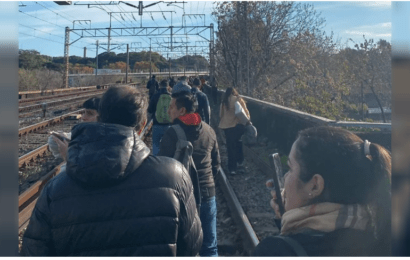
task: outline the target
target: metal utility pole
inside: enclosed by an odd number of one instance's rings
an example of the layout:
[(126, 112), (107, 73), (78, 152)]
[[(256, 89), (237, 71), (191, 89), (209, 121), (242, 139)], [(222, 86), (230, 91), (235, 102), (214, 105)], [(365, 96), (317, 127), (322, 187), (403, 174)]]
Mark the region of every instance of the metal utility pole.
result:
[(85, 46), (84, 48), (84, 58), (86, 58), (86, 52), (87, 48)]
[(210, 61), (210, 76), (211, 80), (215, 81), (215, 68), (214, 51), (214, 25), (212, 22), (210, 25), (210, 49), (209, 53)]
[(184, 61), (185, 61), (184, 72), (184, 76), (186, 76), (186, 72), (187, 62), (188, 46), (186, 48), (186, 53)]
[(97, 39), (96, 46), (96, 67), (95, 76), (99, 75), (98, 74), (98, 54), (99, 42)]
[(152, 72), (151, 57), (151, 37), (150, 40), (150, 49), (149, 53), (150, 67), (150, 79), (152, 76)]
[(127, 44), (127, 55), (126, 70), (126, 83), (128, 83), (128, 74), (129, 60), (129, 44)]
[(365, 118), (364, 113), (364, 100), (363, 85), (363, 80), (361, 83), (361, 93), (362, 109), (362, 119), (364, 122), (364, 116)]
[(110, 26), (108, 30), (108, 44), (107, 51), (109, 54), (110, 50), (110, 42), (111, 28), (111, 23), (112, 13), (110, 13)]
[(64, 88), (68, 88), (68, 80), (69, 62), (69, 41), (70, 31), (69, 27), (66, 27), (65, 30), (65, 39), (64, 50), (65, 64), (64, 73), (63, 84)]
[(171, 78), (171, 60), (169, 56), (169, 54), (167, 54), (167, 56), (169, 64), (169, 78)]
[(248, 23), (248, 17), (247, 8), (248, 2), (245, 1), (245, 24), (246, 34), (247, 34), (245, 38), (246, 40), (246, 51), (247, 69), (247, 93), (249, 97), (250, 95), (250, 68), (249, 61), (249, 44), (250, 36), (249, 38), (250, 33)]

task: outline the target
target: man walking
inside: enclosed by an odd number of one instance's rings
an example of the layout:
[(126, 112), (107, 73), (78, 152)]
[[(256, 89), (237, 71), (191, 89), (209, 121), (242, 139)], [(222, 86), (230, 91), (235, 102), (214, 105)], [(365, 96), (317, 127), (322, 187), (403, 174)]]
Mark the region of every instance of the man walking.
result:
[(125, 87), (111, 87), (102, 97), (99, 112), (99, 122), (94, 122), (79, 124), (72, 128), (72, 138), (69, 146), (66, 172), (62, 172), (51, 180), (46, 186), (39, 197), (31, 217), (30, 222), (23, 238), (22, 255), (31, 256), (196, 256), (202, 244), (202, 235), (201, 224), (197, 213), (192, 184), (188, 173), (182, 164), (171, 158), (151, 156), (149, 149), (136, 133), (146, 119), (147, 102), (145, 96), (132, 86)]
[[(202, 247), (200, 251), (200, 256), (218, 256), (217, 249), (216, 222), (216, 214), (215, 185), (214, 178), (218, 172), (220, 165), (220, 158), (218, 145), (215, 132), (208, 124), (202, 121), (198, 113), (194, 113), (197, 107), (196, 97), (189, 90), (172, 94), (171, 102), (168, 113), (172, 122), (180, 126), (183, 130), (186, 136), (187, 141), (191, 142), (193, 149), (192, 157), (198, 173), (201, 198), (200, 215), (204, 237)], [(158, 155), (170, 157), (174, 156), (176, 150), (178, 138), (174, 127), (170, 127), (165, 133), (160, 144), (160, 150)]]
[(196, 77), (193, 81), (193, 86), (191, 92), (196, 96), (198, 103), (198, 107), (197, 112), (201, 117), (202, 121), (206, 122), (209, 126), (210, 122), (210, 107), (208, 99), (206, 94), (202, 92), (200, 88), (201, 84), (200, 80)]
[(152, 78), (147, 82), (147, 89), (149, 89), (149, 98), (151, 101), (152, 96), (159, 90), (159, 85), (155, 78), (157, 76), (153, 75), (152, 74)]
[(169, 127), (171, 122), (168, 113), (168, 109), (170, 104), (171, 98), (171, 93), (167, 91), (168, 84), (167, 80), (162, 80), (160, 84), (161, 87), (158, 93), (154, 94), (149, 103), (148, 111), (152, 116), (153, 120), (152, 139), (153, 151), (153, 155), (157, 155), (159, 151), (159, 147), (162, 137), (166, 131)]

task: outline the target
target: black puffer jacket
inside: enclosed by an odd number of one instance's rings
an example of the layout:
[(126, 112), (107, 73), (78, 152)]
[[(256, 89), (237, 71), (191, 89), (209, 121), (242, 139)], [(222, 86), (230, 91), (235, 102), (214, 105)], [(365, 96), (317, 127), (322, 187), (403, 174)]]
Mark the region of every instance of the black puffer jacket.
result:
[(182, 164), (171, 158), (150, 156), (150, 151), (132, 128), (119, 125), (96, 123), (83, 123), (74, 127), (68, 153), (67, 171), (53, 178), (40, 195), (23, 239), (22, 255), (41, 256), (167, 256), (196, 256), (202, 244), (202, 233), (201, 224), (197, 213), (192, 184), (189, 176)]
[[(218, 172), (220, 164), (220, 158), (218, 145), (215, 132), (209, 125), (202, 121), (199, 125), (186, 125), (178, 119), (174, 119), (174, 124), (179, 124), (185, 132), (187, 140), (191, 142), (194, 148), (192, 157), (196, 167), (198, 174), (201, 190), (204, 191), (204, 188), (213, 188), (212, 191), (214, 192), (215, 183), (214, 182), (214, 177)], [(162, 156), (173, 157), (176, 150), (176, 144), (178, 139), (175, 131), (171, 126), (165, 133), (160, 144), (160, 150), (158, 154)]]
[[(304, 249), (308, 256), (387, 256), (391, 255), (390, 248), (391, 240), (386, 240), (382, 242), (376, 240), (372, 232), (358, 230), (346, 228), (347, 229), (340, 229), (326, 233), (314, 231), (295, 234), (290, 236), (292, 238), (298, 242)], [(259, 243), (254, 252), (254, 256), (297, 256), (293, 248), (282, 239), (275, 237), (268, 237)]]

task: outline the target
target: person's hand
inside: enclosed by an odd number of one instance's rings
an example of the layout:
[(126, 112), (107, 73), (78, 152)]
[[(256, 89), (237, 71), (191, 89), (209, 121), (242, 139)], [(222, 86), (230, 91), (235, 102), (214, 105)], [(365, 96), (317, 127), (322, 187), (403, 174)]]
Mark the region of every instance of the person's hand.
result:
[[(273, 180), (268, 180), (265, 185), (270, 190), (272, 198), (270, 201), (270, 205), (273, 209), (275, 213), (275, 219), (281, 219), (281, 217), (282, 217), (279, 209), (279, 205), (277, 203), (277, 198), (276, 193), (274, 188), (274, 184)], [(281, 192), (282, 199), (283, 201), (284, 195), (284, 190), (283, 188)], [(284, 205), (284, 200), (283, 203)]]
[(58, 138), (54, 136), (52, 136), (53, 140), (55, 141), (58, 146), (59, 152), (62, 157), (64, 161), (67, 161), (67, 157), (68, 145), (69, 144), (67, 140), (62, 141)]

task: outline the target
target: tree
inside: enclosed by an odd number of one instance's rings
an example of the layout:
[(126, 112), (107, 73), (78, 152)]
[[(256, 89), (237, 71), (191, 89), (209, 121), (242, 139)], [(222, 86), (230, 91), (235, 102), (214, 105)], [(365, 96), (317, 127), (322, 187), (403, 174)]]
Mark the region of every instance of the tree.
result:
[[(254, 89), (264, 85), (274, 78), (280, 78), (283, 67), (289, 65), (283, 62), (286, 55), (293, 51), (289, 43), (290, 39), (305, 32), (312, 34), (319, 34), (323, 21), (314, 10), (312, 5), (289, 2), (224, 2), (218, 3), (213, 13), (218, 22), (218, 27), (216, 47), (217, 72), (221, 72), (216, 76), (226, 82), (233, 82), (233, 85), (252, 97)], [(291, 75), (287, 75), (287, 79), (277, 80), (284, 83), (289, 80)], [(244, 87), (250, 82), (249, 89)], [(227, 79), (222, 73), (227, 73)]]
[[(142, 61), (140, 62), (136, 62), (134, 65), (134, 70), (137, 71), (149, 71), (150, 67), (150, 63), (146, 61)], [(158, 68), (156, 67), (154, 63), (151, 63), (152, 71), (158, 71)]]

